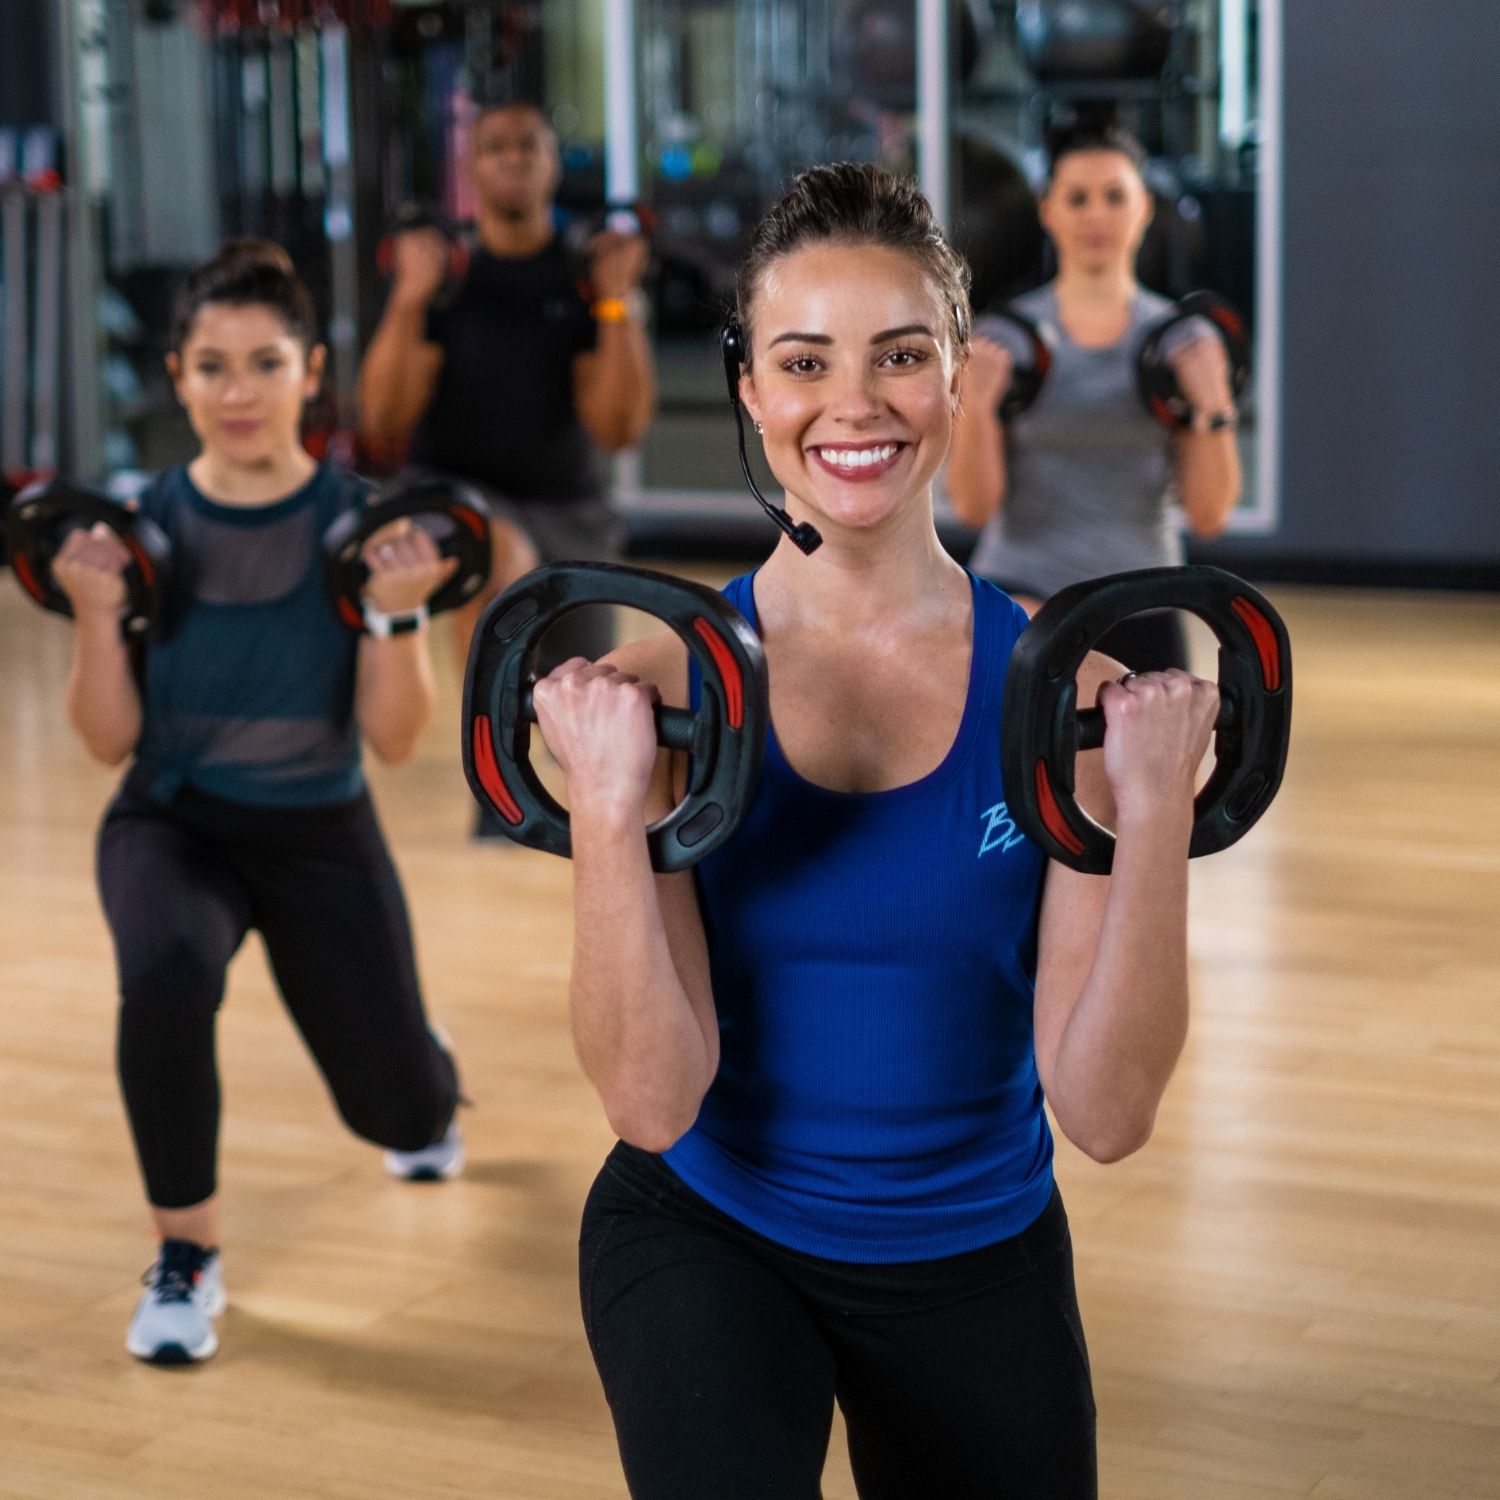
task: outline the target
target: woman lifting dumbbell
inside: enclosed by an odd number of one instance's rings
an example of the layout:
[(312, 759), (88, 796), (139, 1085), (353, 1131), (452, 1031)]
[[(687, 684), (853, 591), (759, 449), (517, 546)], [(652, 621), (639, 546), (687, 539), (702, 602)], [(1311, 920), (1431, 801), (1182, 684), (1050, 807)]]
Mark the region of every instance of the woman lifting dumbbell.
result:
[(838, 165), (805, 172), (758, 227), (737, 287), (738, 325), (725, 336), (741, 396), (786, 496), (788, 534), (763, 567), (725, 590), (762, 638), (771, 688), (764, 766), (750, 807), (732, 835), (689, 874), (654, 875), (642, 826), (680, 802), (689, 782), (686, 757), (657, 753), (654, 704), (694, 707), (703, 684), (676, 634), (634, 643), (601, 662), (567, 661), (534, 687), (535, 713), (568, 779), (576, 919), (570, 1012), (578, 1053), (620, 1138), (589, 1195), (580, 1236), (582, 1309), (633, 1495), (658, 1500), (818, 1496), (835, 1400), (846, 1418), (854, 1477), (864, 1499), (1094, 1496), (1094, 1403), (1043, 1094), (1062, 1130), (1093, 1158), (1112, 1162), (1144, 1144), (1181, 1048), (1187, 1020), (1186, 873), (1195, 773), (1218, 707), (1215, 687), (1176, 670), (1118, 679), (1119, 664), (1091, 654), (1080, 669), (1079, 702), (1101, 704), (1110, 726), (1103, 755), (1079, 759), (1079, 794), (1116, 827), (1113, 874), (1105, 880), (1051, 864), (1007, 819), (996, 748), (1007, 664), (1027, 615), (1001, 591), (950, 560), (934, 531), (931, 484), (949, 449), (969, 339), (967, 275), (914, 186), (871, 166)]
[(403, 1179), (451, 1177), (462, 1164), (456, 1065), (425, 1017), (403, 894), (362, 779), (360, 737), (385, 761), (405, 759), (431, 714), (434, 693), (422, 606), (451, 568), (422, 529), (391, 530), (371, 540), (363, 637), (338, 618), (325, 593), (320, 538), (335, 518), (365, 503), (365, 485), (309, 457), (299, 442), (300, 417), (324, 367), (311, 299), (284, 251), (264, 241), (233, 241), (186, 279), (175, 309), (168, 369), (202, 448), (192, 463), (162, 474), (141, 497), (140, 509), (170, 540), (172, 567), (159, 624), (138, 672), (121, 628), (130, 553), (106, 525), (70, 533), (51, 564), (77, 622), (67, 705), (87, 749), (108, 765), (135, 757), (99, 833), (98, 881), (117, 956), (120, 991), (117, 1067), (161, 1249), (126, 1336), (129, 1352), (150, 1362), (179, 1363), (207, 1358), (218, 1346), (212, 1319), (223, 1309), (216, 1158), (220, 1105), (214, 1030), (228, 963), (250, 928), (260, 929), (279, 990), (349, 1127), (387, 1150), (386, 1168)]
[[(1192, 416), (1170, 436), (1144, 407), (1137, 392), (1137, 357), (1149, 327), (1172, 311), (1172, 304), (1140, 287), (1133, 274), (1136, 255), (1152, 213), (1152, 200), (1140, 175), (1141, 147), (1120, 127), (1093, 125), (1061, 133), (1053, 143), (1050, 179), (1039, 209), (1057, 253), (1057, 279), (1015, 301), (1015, 308), (1040, 329), (1051, 359), (1042, 391), (1030, 409), (1005, 421), (999, 410), (1026, 355), (1005, 323), (978, 318), (948, 470), (947, 486), (958, 518), (983, 530), (970, 565), (1031, 607), (1070, 583), (1125, 570), (1180, 563), (1184, 554), (1171, 507), (1176, 500), (1193, 535), (1208, 537), (1221, 531), (1242, 489), (1230, 369), (1223, 341), (1202, 324), (1184, 324), (1164, 350)], [(1136, 670), (1188, 666), (1186, 639), (1176, 614), (1163, 612), (1127, 620), (1100, 647)]]

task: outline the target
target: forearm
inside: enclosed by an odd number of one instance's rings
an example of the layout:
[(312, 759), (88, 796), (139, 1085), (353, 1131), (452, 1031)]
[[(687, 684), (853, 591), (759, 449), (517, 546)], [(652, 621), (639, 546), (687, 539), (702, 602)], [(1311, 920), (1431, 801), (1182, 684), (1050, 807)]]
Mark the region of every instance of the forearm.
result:
[(367, 440), (383, 445), (404, 446), (429, 403), (433, 394), (432, 359), (425, 335), (427, 306), (423, 301), (391, 298), (361, 365), (359, 384), (360, 428)]
[(645, 432), (654, 413), (656, 396), (653, 362), (643, 325), (632, 317), (620, 321), (598, 324), (599, 341), (587, 382), (579, 397), (579, 417), (595, 444), (609, 452), (633, 446)]
[(356, 689), (355, 714), (362, 734), (381, 761), (394, 764), (409, 758), (432, 715), (436, 694), (428, 643), (428, 626), (414, 632), (382, 639), (368, 636), (360, 644)]
[(1048, 1098), (1064, 1134), (1101, 1162), (1116, 1160), (1139, 1148), (1149, 1137), (1160, 1102), (1184, 1044), (1188, 1021), (1187, 948), (1187, 851), (1191, 830), (1191, 806), (1119, 824), (1108, 895), (1093, 964), (1061, 1037), (1048, 1088)]
[(982, 527), (1000, 508), (1003, 501), (1006, 481), (1003, 430), (994, 409), (987, 407), (982, 410), (965, 410), (956, 422), (948, 462), (947, 487), (955, 515), (970, 527)]
[(574, 809), (573, 818), (575, 932), (570, 1002), (574, 1041), (582, 1066), (599, 1093), (612, 1128), (622, 1138), (646, 1150), (664, 1151), (691, 1126), (718, 1066), (717, 1031), (696, 1012), (674, 962), (667, 936), (656, 875), (652, 872), (638, 817)]
[(111, 611), (82, 613), (75, 620), (72, 662), (65, 696), (70, 721), (93, 757), (113, 766), (130, 754), (139, 742), (142, 725), (141, 699), (131, 668), (129, 649), (121, 635), (119, 614)]
[(1178, 460), (1179, 491), (1188, 526), (1196, 537), (1210, 538), (1222, 531), (1242, 491), (1242, 475), (1235, 432), (1229, 427), (1216, 432), (1186, 431), (1179, 437)]

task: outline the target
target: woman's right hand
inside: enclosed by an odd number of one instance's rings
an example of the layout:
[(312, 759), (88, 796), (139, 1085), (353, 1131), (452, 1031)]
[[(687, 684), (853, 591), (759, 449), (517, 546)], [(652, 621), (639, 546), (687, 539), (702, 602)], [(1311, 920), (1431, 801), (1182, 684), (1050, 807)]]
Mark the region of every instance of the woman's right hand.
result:
[(658, 753), (653, 708), (661, 699), (655, 686), (603, 662), (593, 663), (577, 656), (566, 661), (534, 686), (533, 700), (545, 741), (567, 777), (570, 811), (577, 813), (639, 817), (642, 821)]
[(1009, 389), (1014, 373), (1014, 360), (1010, 352), (997, 342), (976, 334), (971, 340), (969, 354), (964, 373), (962, 393), (964, 403), (972, 409), (997, 407)]
[(54, 578), (73, 606), (75, 615), (120, 613), (128, 602), (124, 574), (132, 555), (111, 528), (101, 522), (89, 530), (77, 529), (68, 535), (53, 561), (51, 569)]
[(449, 275), (453, 254), (451, 243), (437, 228), (423, 227), (407, 230), (396, 235), (392, 245), (393, 297), (423, 305), (430, 303)]

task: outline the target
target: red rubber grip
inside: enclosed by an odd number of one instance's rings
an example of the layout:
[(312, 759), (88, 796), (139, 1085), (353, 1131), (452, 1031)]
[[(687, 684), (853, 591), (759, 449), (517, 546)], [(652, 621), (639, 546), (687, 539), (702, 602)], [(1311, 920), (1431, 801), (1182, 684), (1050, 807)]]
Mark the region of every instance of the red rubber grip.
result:
[(1037, 798), (1044, 826), (1056, 841), (1070, 853), (1081, 856), (1084, 852), (1084, 843), (1064, 820), (1051, 785), (1045, 760), (1038, 760), (1035, 767), (1035, 783)]
[(494, 748), (490, 722), (486, 716), (475, 717), (473, 728), (473, 753), (479, 780), (490, 800), (505, 821), (514, 827), (523, 822), (523, 814), (506, 787), (501, 776)]
[(46, 603), (46, 592), (39, 584), (25, 556), (19, 553), (12, 559), (12, 565), (19, 581), (30, 596), (39, 603)]
[(718, 669), (725, 689), (728, 722), (731, 729), (740, 730), (743, 725), (743, 687), (739, 666), (731, 650), (710, 622), (700, 616), (693, 621), (694, 629), (706, 643)]
[(1281, 668), (1277, 638), (1274, 630), (1261, 611), (1245, 597), (1237, 596), (1230, 600), (1230, 608), (1245, 623), (1251, 634), (1259, 657), (1264, 685), (1269, 692), (1276, 692), (1281, 684)]

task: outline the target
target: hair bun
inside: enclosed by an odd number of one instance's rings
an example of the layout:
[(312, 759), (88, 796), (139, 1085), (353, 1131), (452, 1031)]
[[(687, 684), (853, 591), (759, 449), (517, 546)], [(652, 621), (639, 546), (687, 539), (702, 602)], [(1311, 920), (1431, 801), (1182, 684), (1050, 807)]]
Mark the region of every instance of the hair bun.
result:
[(261, 270), (271, 271), (289, 277), (296, 277), (295, 265), (289, 253), (280, 245), (268, 239), (253, 237), (241, 237), (227, 240), (205, 267), (233, 274)]

